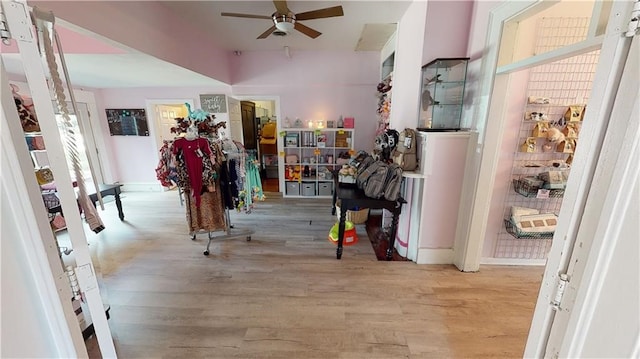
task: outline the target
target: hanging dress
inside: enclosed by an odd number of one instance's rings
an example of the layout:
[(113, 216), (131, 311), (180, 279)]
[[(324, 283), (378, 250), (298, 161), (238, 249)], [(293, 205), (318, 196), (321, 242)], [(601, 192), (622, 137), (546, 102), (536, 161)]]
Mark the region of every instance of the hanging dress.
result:
[(185, 203), (187, 211), (186, 215), (190, 234), (200, 231), (206, 231), (210, 232), (226, 230), (225, 212), (221, 196), (220, 186), (216, 168), (219, 157), (219, 150), (205, 138), (200, 138), (193, 140), (182, 139), (175, 140), (173, 150), (176, 155), (178, 182), (185, 190)]

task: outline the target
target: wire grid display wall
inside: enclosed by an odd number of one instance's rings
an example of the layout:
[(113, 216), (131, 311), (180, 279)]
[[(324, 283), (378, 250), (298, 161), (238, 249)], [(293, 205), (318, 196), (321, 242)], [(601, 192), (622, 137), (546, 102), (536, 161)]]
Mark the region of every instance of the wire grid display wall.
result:
[[(536, 67), (530, 70), (527, 91), (527, 99), (544, 99), (543, 104), (531, 104), (528, 100), (523, 113), (513, 163), (511, 177), (511, 187), (505, 198), (503, 213), (504, 223), (495, 243), (494, 258), (529, 259), (545, 259), (551, 246), (552, 238), (518, 238), (507, 232), (507, 228), (512, 206), (524, 207), (537, 209), (542, 213), (553, 213), (558, 215), (562, 202), (563, 190), (551, 191), (550, 197), (545, 199), (534, 196), (525, 196), (517, 192), (515, 186), (521, 183), (516, 181), (521, 178), (535, 176), (552, 168), (553, 163), (564, 163), (570, 154), (558, 152), (555, 144), (543, 151), (543, 147), (548, 141), (544, 138), (536, 138), (535, 153), (520, 152), (520, 145), (532, 135), (536, 122), (526, 118), (532, 112), (544, 113), (552, 126), (560, 129), (564, 127), (563, 117), (569, 105), (587, 103), (599, 57), (599, 50)], [(586, 36), (589, 23), (588, 18), (542, 18), (538, 24), (538, 37), (536, 43), (535, 53), (541, 53), (583, 40)]]

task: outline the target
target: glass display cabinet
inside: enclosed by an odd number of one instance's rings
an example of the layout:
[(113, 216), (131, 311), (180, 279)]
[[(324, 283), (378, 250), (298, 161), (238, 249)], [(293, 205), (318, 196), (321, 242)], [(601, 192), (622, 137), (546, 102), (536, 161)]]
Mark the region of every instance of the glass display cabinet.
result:
[(465, 85), (469, 58), (438, 58), (423, 66), (421, 73), (421, 93), (419, 117), (417, 129), (423, 131), (456, 131), (461, 130), (461, 120)]

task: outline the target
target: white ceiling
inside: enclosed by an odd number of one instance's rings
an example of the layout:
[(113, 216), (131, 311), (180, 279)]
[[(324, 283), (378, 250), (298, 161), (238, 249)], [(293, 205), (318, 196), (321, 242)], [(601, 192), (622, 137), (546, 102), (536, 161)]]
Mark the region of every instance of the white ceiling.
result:
[[(346, 0), (341, 2), (321, 1), (287, 1), (289, 9), (297, 13), (341, 5), (345, 16), (304, 21), (300, 22), (323, 33), (314, 40), (296, 31), (284, 37), (272, 36), (260, 40), (255, 39), (273, 24), (270, 20), (226, 17), (219, 16), (221, 12), (243, 13), (269, 16), (276, 10), (272, 1), (168, 1), (159, 3), (173, 11), (176, 16), (186, 19), (202, 31), (208, 32), (217, 43), (212, 45), (231, 51), (251, 51), (282, 50), (285, 45), (294, 50), (339, 51), (368, 50), (377, 51), (381, 49), (395, 30), (395, 26), (412, 1), (362, 1)], [(64, 54), (72, 84), (77, 87), (108, 88), (153, 87), (183, 87), (218, 86), (222, 83), (186, 69), (141, 53), (120, 54)], [(9, 74), (24, 75), (24, 70), (17, 54), (2, 53), (2, 58)], [(200, 41), (197, 39), (184, 39), (184, 41)]]

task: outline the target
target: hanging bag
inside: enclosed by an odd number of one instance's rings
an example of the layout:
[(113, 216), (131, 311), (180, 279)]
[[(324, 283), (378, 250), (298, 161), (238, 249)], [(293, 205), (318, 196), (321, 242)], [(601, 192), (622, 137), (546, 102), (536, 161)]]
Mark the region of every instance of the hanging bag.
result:
[(396, 147), (393, 152), (392, 158), (394, 163), (398, 165), (403, 170), (408, 171), (412, 171), (416, 169), (418, 165), (417, 160), (416, 147), (417, 147), (415, 130), (406, 127), (399, 135), (399, 139)]

